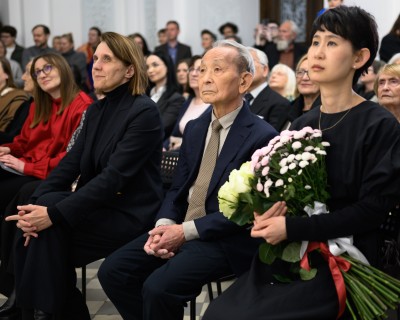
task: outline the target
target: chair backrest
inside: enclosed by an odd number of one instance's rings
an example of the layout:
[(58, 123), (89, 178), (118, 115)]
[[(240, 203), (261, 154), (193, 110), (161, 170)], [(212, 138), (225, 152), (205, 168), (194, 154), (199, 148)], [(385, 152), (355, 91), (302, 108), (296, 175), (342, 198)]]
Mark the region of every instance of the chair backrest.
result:
[(178, 161), (179, 157), (179, 152), (175, 151), (166, 151), (162, 153), (161, 168), (161, 175), (163, 184), (163, 188), (165, 192), (170, 188)]

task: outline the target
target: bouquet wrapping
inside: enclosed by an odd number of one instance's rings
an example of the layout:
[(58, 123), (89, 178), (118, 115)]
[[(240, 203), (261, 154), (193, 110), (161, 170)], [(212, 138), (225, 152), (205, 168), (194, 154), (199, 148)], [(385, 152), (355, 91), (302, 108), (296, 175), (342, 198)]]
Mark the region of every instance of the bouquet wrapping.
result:
[[(288, 216), (311, 216), (315, 214), (329, 214), (326, 202), (329, 198), (325, 160), (329, 143), (322, 141), (322, 131), (306, 127), (299, 131), (284, 131), (278, 136), (272, 139), (267, 146), (256, 151), (249, 162), (243, 163), (239, 170), (232, 171), (227, 182), (220, 189), (218, 195), (220, 210), (226, 217), (239, 225), (251, 224), (254, 218), (254, 212), (263, 213), (278, 201), (286, 201)], [(330, 240), (326, 243), (310, 242), (294, 242), (284, 241), (274, 246), (265, 242), (260, 245), (259, 252), (260, 261), (271, 265), (277, 258), (291, 263), (291, 271), (305, 281), (313, 279), (318, 271), (310, 266), (307, 253), (317, 250), (329, 264), (335, 284), (339, 302), (339, 318), (347, 307), (353, 319), (385, 319), (388, 308), (395, 309), (400, 301), (400, 281), (371, 266), (361, 252), (354, 246), (352, 236)], [(291, 278), (275, 275), (280, 282), (290, 282)]]

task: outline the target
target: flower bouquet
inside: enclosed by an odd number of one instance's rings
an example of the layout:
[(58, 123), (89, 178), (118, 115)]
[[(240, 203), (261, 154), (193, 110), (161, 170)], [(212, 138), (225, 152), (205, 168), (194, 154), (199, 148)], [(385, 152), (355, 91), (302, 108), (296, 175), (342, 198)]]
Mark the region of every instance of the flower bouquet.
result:
[[(220, 189), (218, 195), (220, 210), (226, 217), (239, 225), (251, 224), (254, 218), (253, 212), (263, 213), (278, 201), (286, 201), (287, 215), (296, 216), (310, 216), (316, 214), (328, 214), (329, 212), (325, 204), (329, 196), (327, 189), (327, 176), (325, 164), (326, 149), (330, 144), (322, 140), (322, 131), (306, 127), (299, 131), (284, 131), (278, 136), (272, 139), (267, 146), (254, 152), (251, 162), (246, 162), (237, 170), (232, 171), (227, 182)], [(328, 262), (335, 284), (339, 301), (339, 318), (347, 307), (353, 319), (385, 319), (388, 308), (395, 309), (400, 301), (400, 281), (370, 266), (361, 252), (354, 246), (352, 237), (329, 240), (325, 243), (311, 242), (293, 242), (285, 241), (275, 245), (264, 242), (260, 245), (259, 251), (260, 261), (270, 265), (278, 258), (291, 264), (291, 271), (305, 281), (315, 278), (317, 270), (310, 267), (308, 260), (308, 253), (317, 250)], [(290, 282), (291, 278), (275, 275), (280, 282)]]

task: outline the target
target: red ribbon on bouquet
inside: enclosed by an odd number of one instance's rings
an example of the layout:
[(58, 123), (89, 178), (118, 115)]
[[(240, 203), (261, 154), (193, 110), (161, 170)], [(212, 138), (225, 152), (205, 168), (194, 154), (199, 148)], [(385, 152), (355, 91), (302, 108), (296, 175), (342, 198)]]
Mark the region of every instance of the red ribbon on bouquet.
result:
[(341, 271), (346, 272), (351, 268), (351, 263), (339, 256), (334, 256), (329, 250), (329, 248), (326, 243), (320, 242), (310, 242), (304, 255), (300, 262), (300, 267), (308, 271), (311, 269), (308, 259), (308, 253), (313, 251), (319, 249), (322, 256), (327, 261), (332, 274), (338, 297), (339, 303), (339, 309), (338, 318), (342, 315), (345, 310), (346, 306), (346, 289), (344, 279)]

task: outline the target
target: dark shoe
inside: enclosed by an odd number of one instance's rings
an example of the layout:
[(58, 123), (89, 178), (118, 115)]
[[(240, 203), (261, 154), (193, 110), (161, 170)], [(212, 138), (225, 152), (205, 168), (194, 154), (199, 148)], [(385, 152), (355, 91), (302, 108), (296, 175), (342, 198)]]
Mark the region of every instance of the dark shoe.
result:
[(0, 319), (4, 318), (2, 317), (7, 317), (15, 314), (19, 314), (20, 312), (19, 308), (17, 308), (16, 303), (16, 293), (14, 289), (12, 292), (5, 303), (0, 307)]
[(52, 320), (53, 318), (52, 314), (47, 313), (43, 311), (35, 309), (34, 312), (34, 320)]

